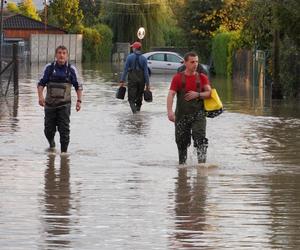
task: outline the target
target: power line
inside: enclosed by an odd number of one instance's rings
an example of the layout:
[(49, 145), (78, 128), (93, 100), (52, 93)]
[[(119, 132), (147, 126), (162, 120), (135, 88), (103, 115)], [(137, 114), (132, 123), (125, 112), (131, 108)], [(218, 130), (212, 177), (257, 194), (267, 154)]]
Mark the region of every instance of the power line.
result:
[(150, 5), (157, 5), (161, 4), (156, 1), (154, 2), (147, 1), (149, 2), (139, 3), (133, 3), (119, 2), (107, 0), (102, 1), (105, 3), (106, 3), (118, 5), (129, 6), (135, 6)]

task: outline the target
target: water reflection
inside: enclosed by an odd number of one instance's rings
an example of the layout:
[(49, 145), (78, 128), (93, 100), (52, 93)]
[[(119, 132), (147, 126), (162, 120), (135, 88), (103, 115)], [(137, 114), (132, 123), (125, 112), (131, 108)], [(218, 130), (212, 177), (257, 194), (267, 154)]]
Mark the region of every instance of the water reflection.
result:
[(13, 132), (17, 131), (18, 125), (18, 118), (17, 120), (18, 114), (19, 100), (19, 96), (11, 96), (9, 97), (0, 97), (0, 121), (2, 125), (1, 127), (0, 125), (0, 132), (6, 132), (13, 131)]
[(299, 167), (300, 159), (300, 121), (296, 119), (263, 118), (257, 120), (250, 126), (249, 133), (245, 134), (245, 136), (253, 146), (254, 149), (259, 153), (256, 157), (256, 159), (260, 158), (261, 160), (283, 164), (292, 164)]
[(201, 242), (201, 237), (203, 233), (207, 228), (206, 217), (206, 201), (207, 177), (202, 173), (203, 169), (199, 168), (196, 170), (196, 174), (194, 177), (191, 170), (191, 176), (189, 176), (188, 168), (184, 167), (178, 169), (178, 174), (175, 191), (175, 214), (176, 218), (175, 220), (174, 241), (171, 246), (177, 249), (199, 249), (200, 246), (203, 246), (203, 242)]
[(44, 209), (43, 211), (44, 229), (46, 237), (45, 241), (48, 248), (55, 247), (65, 248), (69, 247), (71, 243), (68, 236), (70, 233), (70, 227), (71, 203), (70, 172), (69, 174), (70, 162), (68, 156), (62, 156), (60, 159), (60, 168), (58, 169), (55, 168), (55, 155), (49, 155), (48, 159), (47, 168), (45, 172), (44, 199)]
[(218, 165), (217, 175), (203, 173), (201, 169), (189, 168), (176, 169), (177, 151), (174, 141), (174, 127), (166, 118), (166, 98), (171, 79), (169, 75), (152, 75), (151, 80), (154, 97), (154, 103), (144, 105), (141, 113), (132, 116), (128, 103), (114, 98), (117, 79), (113, 79), (115, 70), (108, 66), (83, 67), (83, 77), (85, 85), (84, 111), (72, 114), (72, 159), (48, 155), (46, 170), (44, 160), (43, 109), (38, 106), (36, 95), (36, 82), (44, 66), (32, 66), (30, 72), (20, 73), (20, 98), (0, 99), (0, 173), (1, 209), (0, 224), (5, 230), (0, 231), (0, 246), (4, 249), (136, 249), (267, 249), (299, 249), (300, 239), (298, 229), (300, 221), (299, 175), (300, 121), (299, 103), (283, 101), (263, 102), (259, 99), (252, 99), (253, 95), (262, 96), (257, 90), (253, 91), (250, 86), (236, 85), (224, 79), (214, 82), (228, 111), (217, 118), (208, 120), (208, 131), (210, 142), (208, 162)]
[(125, 134), (136, 135), (134, 134), (141, 135), (145, 135), (147, 134), (149, 130), (149, 126), (151, 122), (151, 115), (147, 113), (142, 111), (139, 113), (133, 115), (131, 113), (129, 105), (128, 106), (128, 113), (123, 113), (118, 116), (118, 126), (121, 133)]
[(278, 171), (273, 173), (268, 176), (261, 176), (261, 182), (266, 184), (266, 190), (269, 190), (270, 208), (270, 224), (269, 224), (271, 233), (270, 236), (270, 243), (274, 248), (279, 249), (299, 249), (300, 243), (299, 231), (300, 217), (300, 184), (299, 180), (300, 176), (299, 174), (291, 173), (282, 173), (282, 169)]

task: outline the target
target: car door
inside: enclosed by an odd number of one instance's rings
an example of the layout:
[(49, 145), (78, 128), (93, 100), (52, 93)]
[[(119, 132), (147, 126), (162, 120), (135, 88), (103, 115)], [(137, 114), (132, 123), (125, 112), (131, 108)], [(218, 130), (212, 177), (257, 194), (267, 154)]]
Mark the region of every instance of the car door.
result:
[(177, 71), (178, 68), (182, 65), (183, 61), (184, 60), (180, 57), (174, 54), (170, 54), (166, 53), (165, 56), (166, 64), (166, 68), (167, 72), (173, 72)]
[(150, 69), (152, 73), (163, 73), (165, 69), (165, 57), (164, 53), (156, 53), (148, 57), (148, 66)]

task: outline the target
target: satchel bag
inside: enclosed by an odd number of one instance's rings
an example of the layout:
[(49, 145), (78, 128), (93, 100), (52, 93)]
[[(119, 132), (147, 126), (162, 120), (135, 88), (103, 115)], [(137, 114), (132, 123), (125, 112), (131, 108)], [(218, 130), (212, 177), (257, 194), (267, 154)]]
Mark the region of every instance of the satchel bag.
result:
[(210, 98), (204, 99), (204, 108), (206, 112), (206, 116), (210, 118), (213, 118), (223, 113), (223, 105), (219, 97), (216, 89), (214, 88), (212, 88)]
[(118, 88), (116, 92), (116, 98), (119, 99), (124, 99), (126, 91), (126, 87), (122, 86)]
[(145, 90), (144, 93), (144, 100), (147, 102), (152, 102), (153, 100), (152, 92), (149, 90)]

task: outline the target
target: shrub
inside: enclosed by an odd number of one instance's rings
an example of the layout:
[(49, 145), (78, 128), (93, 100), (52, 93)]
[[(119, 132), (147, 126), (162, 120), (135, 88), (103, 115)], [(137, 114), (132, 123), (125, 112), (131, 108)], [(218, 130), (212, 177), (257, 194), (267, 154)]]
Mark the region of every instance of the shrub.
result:
[(100, 60), (100, 50), (99, 46), (101, 41), (101, 37), (99, 33), (96, 29), (90, 28), (85, 28), (87, 27), (83, 28), (83, 61), (91, 61), (91, 60), (99, 62)]
[(229, 77), (229, 78), (232, 77), (233, 59), (234, 54), (237, 49), (242, 47), (242, 42), (239, 31), (234, 31), (230, 32), (227, 32), (219, 33), (213, 38), (212, 45), (212, 51), (213, 61), (215, 69), (215, 71), (217, 75), (221, 75)]
[(287, 97), (299, 97), (300, 93), (300, 48), (295, 45), (292, 40), (287, 37), (286, 36), (281, 45), (280, 56), (280, 83), (282, 86), (283, 91), (283, 95)]
[(91, 28), (84, 27), (82, 30), (83, 38), (83, 61), (89, 61), (102, 62), (109, 61), (110, 59), (112, 47), (112, 33), (111, 29), (107, 26), (102, 24), (99, 24)]
[(101, 42), (99, 46), (100, 60), (101, 62), (105, 62), (110, 60), (111, 59), (112, 45), (113, 32), (112, 31), (107, 25), (101, 24), (99, 24), (93, 27), (93, 28), (97, 30), (99, 33), (101, 38)]

